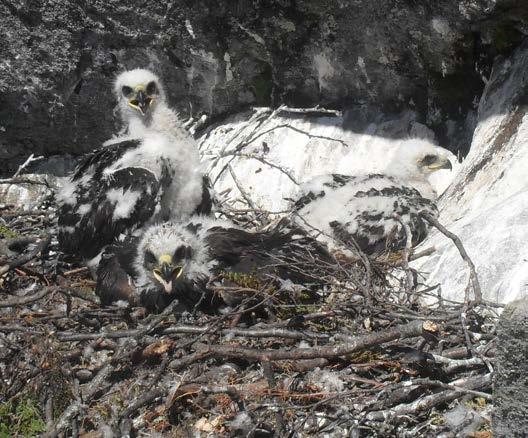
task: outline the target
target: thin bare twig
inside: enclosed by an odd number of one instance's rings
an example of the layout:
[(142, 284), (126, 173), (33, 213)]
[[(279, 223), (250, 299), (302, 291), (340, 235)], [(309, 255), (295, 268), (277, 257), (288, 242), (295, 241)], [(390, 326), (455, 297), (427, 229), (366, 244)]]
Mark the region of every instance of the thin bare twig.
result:
[(328, 109), (318, 106), (310, 108), (295, 108), (284, 106), (281, 107), (281, 112), (289, 113), (306, 114), (325, 115), (329, 115), (337, 117), (342, 117), (342, 111)]
[(480, 285), (476, 271), (475, 266), (471, 259), (467, 253), (461, 241), (458, 236), (446, 229), (437, 219), (430, 215), (426, 213), (422, 212), (421, 215), (423, 217), (432, 225), (440, 231), (440, 232), (453, 241), (459, 252), (463, 260), (465, 261), (469, 268), (470, 274), (470, 279), (472, 283), (474, 292), (474, 297), (475, 299), (474, 304), (479, 304), (482, 300), (482, 293)]
[(51, 235), (47, 235), (34, 241), (38, 242), (38, 245), (34, 249), (26, 254), (24, 254), (14, 260), (8, 262), (3, 266), (0, 267), (0, 275), (2, 275), (11, 269), (18, 267), (30, 261), (44, 251), (45, 251), (51, 241)]
[(252, 209), (257, 210), (258, 208), (249, 195), (242, 186), (232, 168), (231, 165), (228, 165), (228, 169), (235, 184), (240, 193), (247, 203)]
[(227, 152), (222, 155), (224, 157), (231, 156), (244, 158), (249, 159), (253, 159), (262, 162), (262, 163), (278, 170), (282, 173), (286, 175), (294, 184), (299, 185), (299, 183), (292, 173), (287, 170), (283, 167), (279, 165), (275, 164), (268, 160), (262, 157), (255, 154), (248, 154), (237, 152), (229, 153), (231, 152)]
[(409, 303), (410, 294), (414, 288), (414, 281), (412, 271), (409, 265), (409, 258), (412, 247), (412, 234), (409, 225), (402, 220), (401, 216), (396, 213), (393, 213), (393, 218), (400, 223), (403, 229), (405, 238), (405, 244), (402, 250), (402, 265), (404, 270), (406, 274), (406, 286)]
[(22, 165), (21, 164), (15, 173), (14, 173), (12, 178), (14, 178), (18, 177), (21, 173), (27, 166), (33, 162), (39, 161), (44, 159), (44, 156), (41, 156), (35, 157), (34, 154), (31, 154)]
[(47, 187), (50, 188), (50, 186), (48, 182), (44, 181), (40, 181), (26, 178), (16, 177), (17, 178), (2, 179), (0, 180), (0, 184), (5, 185), (19, 184), (38, 185), (42, 185)]
[(454, 381), (449, 384), (450, 387), (454, 387), (457, 389), (451, 389), (420, 398), (412, 403), (399, 405), (384, 411), (376, 411), (368, 413), (366, 418), (371, 421), (388, 421), (394, 418), (403, 416), (413, 414), (419, 411), (427, 410), (455, 399), (469, 390), (482, 389), (490, 386), (492, 378), (491, 373), (486, 375), (467, 378), (462, 381)]
[[(229, 357), (257, 361), (299, 360), (304, 359), (327, 358), (333, 358), (350, 354), (356, 351), (397, 339), (420, 336), (424, 332), (427, 322), (419, 321), (415, 321), (384, 331), (365, 335), (357, 336), (344, 345), (307, 348), (296, 348), (289, 350), (265, 350), (255, 349), (226, 345), (210, 345), (207, 350), (213, 355), (223, 357)], [(437, 326), (432, 323), (428, 323), (435, 327)]]
[(0, 308), (12, 307), (25, 305), (39, 300), (51, 293), (59, 290), (61, 288), (58, 286), (51, 286), (42, 288), (39, 292), (32, 295), (20, 297), (14, 297), (0, 302)]

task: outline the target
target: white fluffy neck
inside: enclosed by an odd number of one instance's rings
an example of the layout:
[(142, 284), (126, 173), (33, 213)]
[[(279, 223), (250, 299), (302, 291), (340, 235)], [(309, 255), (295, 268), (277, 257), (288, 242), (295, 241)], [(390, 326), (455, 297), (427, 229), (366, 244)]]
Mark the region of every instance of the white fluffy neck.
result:
[(128, 123), (128, 132), (131, 137), (142, 137), (149, 133), (156, 132), (160, 132), (178, 137), (182, 135), (185, 131), (180, 120), (175, 112), (168, 107), (165, 102), (158, 102), (150, 117), (145, 117), (138, 114), (132, 114), (128, 113), (126, 119)]
[(409, 179), (405, 180), (405, 183), (411, 186), (420, 192), (423, 197), (432, 200), (436, 200), (438, 197), (438, 195), (431, 184), (426, 177), (417, 177), (419, 178)]
[(418, 190), (423, 197), (433, 200), (437, 199), (438, 195), (429, 180), (427, 175), (419, 171), (416, 165), (412, 162), (394, 160), (390, 160), (382, 172), (386, 174), (395, 177), (397, 180)]

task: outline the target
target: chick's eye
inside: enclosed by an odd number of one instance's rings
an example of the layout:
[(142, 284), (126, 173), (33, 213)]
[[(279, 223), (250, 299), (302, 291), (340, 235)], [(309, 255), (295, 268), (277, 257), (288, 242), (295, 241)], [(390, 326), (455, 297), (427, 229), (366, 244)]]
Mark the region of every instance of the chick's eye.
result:
[(123, 86), (122, 88), (122, 92), (125, 97), (130, 95), (132, 92), (133, 91), (131, 87), (127, 86)]
[(157, 87), (155, 82), (154, 81), (150, 81), (152, 82), (149, 82), (146, 88), (147, 95), (148, 94), (150, 95), (158, 93), (157, 92)]
[(155, 264), (157, 261), (156, 257), (152, 251), (148, 250), (146, 250), (145, 253), (145, 263), (151, 265)]
[(434, 163), (437, 159), (437, 156), (433, 155), (427, 155), (423, 158), (422, 162), (426, 165)]

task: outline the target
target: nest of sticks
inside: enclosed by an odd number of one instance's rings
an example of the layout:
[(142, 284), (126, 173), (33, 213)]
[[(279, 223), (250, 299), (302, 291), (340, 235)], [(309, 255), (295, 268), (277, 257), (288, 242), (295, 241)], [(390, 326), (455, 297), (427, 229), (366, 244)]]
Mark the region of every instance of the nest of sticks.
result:
[[(357, 258), (336, 254), (334, 264), (304, 252), (286, 261), (315, 280), (303, 286), (271, 276), (265, 279), (233, 278), (216, 293), (238, 297), (225, 313), (177, 312), (173, 303), (163, 313), (147, 315), (136, 308), (101, 307), (93, 292), (94, 282), (87, 268), (65, 262), (57, 247), (55, 211), (51, 200), (34, 211), (17, 211), (15, 206), (2, 206), (0, 224), (3, 236), (0, 245), (0, 375), (0, 435), (84, 436), (229, 436), (350, 437), (399, 436), (489, 436), (497, 307), (483, 301), (474, 268), (460, 241), (432, 218), (426, 218), (458, 246), (471, 274), (465, 301), (458, 303), (442, 299), (438, 285), (424, 285), (423, 276), (409, 267), (410, 259), (429, 256), (435, 249), (414, 253), (408, 245), (400, 255), (372, 260), (357, 252)], [(269, 222), (263, 213), (246, 210), (224, 212), (239, 223), (254, 227)]]

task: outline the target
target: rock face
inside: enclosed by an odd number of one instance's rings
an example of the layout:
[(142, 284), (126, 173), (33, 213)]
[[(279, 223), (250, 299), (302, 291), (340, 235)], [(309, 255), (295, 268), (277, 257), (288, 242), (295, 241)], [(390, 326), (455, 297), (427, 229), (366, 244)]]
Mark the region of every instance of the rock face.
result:
[(467, 151), (474, 123), (474, 114), (491, 58), (517, 44), (526, 28), (528, 9), (522, 0), (478, 0), (421, 2), (398, 0), (236, 0), (170, 2), (127, 0), (73, 2), (46, 0), (5, 0), (0, 5), (2, 43), (0, 47), (0, 172), (8, 173), (29, 153), (49, 155), (67, 152), (78, 154), (88, 151), (115, 132), (114, 101), (108, 90), (116, 71), (140, 66), (155, 69), (166, 82), (170, 102), (185, 113), (218, 115), (235, 111), (246, 105), (276, 105), (283, 103), (295, 106), (323, 105), (351, 109), (352, 115), (346, 129), (361, 131), (381, 115), (413, 110), (420, 122), (432, 129), (441, 143), (463, 154)]
[(526, 389), (528, 385), (528, 363), (526, 359), (528, 355), (528, 299), (524, 298), (507, 306), (502, 314), (498, 329), (497, 356), (493, 393), (494, 399), (493, 436), (498, 438), (525, 437), (528, 432), (528, 401), (526, 397)]
[(0, 198), (3, 206), (15, 206), (16, 209), (25, 210), (36, 210), (53, 196), (54, 191), (59, 187), (60, 179), (49, 175), (33, 174), (26, 174), (23, 179), (29, 182), (10, 184), (0, 184)]
[[(524, 43), (511, 57), (497, 60), (479, 106), (478, 121), (470, 151), (453, 183), (442, 197), (440, 221), (459, 236), (476, 266), (485, 298), (498, 302), (509, 302), (528, 294), (528, 249), (525, 242), (528, 237), (528, 181), (526, 177), (528, 166), (528, 120), (526, 116), (528, 99), (528, 44)], [(441, 283), (444, 298), (461, 299), (467, 280), (467, 270), (453, 244), (435, 232), (423, 243), (424, 247), (434, 245), (438, 251), (423, 263), (416, 264), (419, 269), (429, 273), (429, 284)]]

